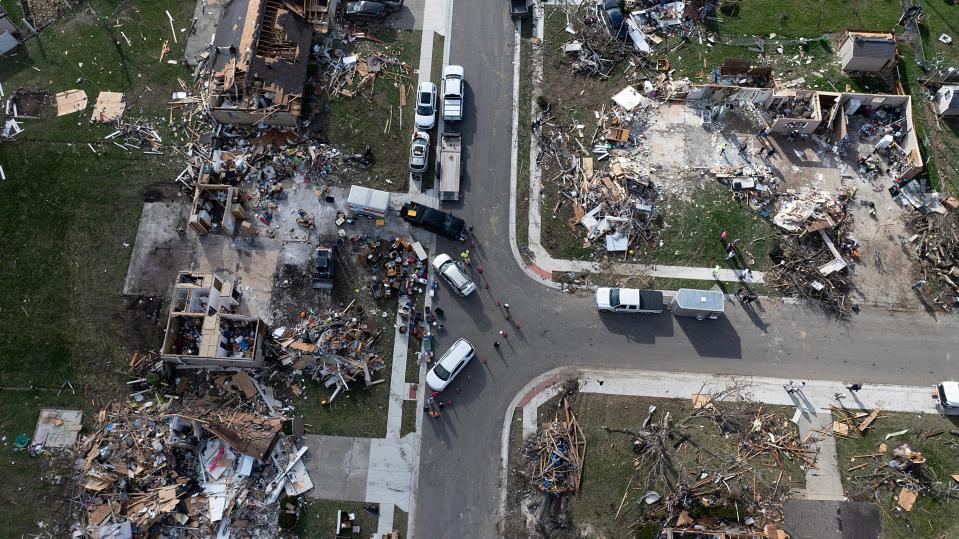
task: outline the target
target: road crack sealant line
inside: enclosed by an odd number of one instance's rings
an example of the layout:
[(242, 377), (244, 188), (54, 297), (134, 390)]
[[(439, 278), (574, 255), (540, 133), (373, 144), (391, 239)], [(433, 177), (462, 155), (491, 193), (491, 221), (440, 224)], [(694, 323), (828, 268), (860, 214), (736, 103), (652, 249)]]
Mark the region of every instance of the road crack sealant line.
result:
[[(639, 369), (597, 368), (581, 366), (568, 366), (547, 371), (532, 379), (516, 393), (505, 412), (501, 437), (500, 494), (496, 520), (501, 521), (506, 517), (507, 484), (509, 473), (509, 438), (513, 423), (513, 415), (518, 407), (524, 407), (524, 416), (536, 417), (536, 410), (526, 411), (526, 407), (532, 405), (537, 407), (560, 392), (565, 381), (574, 378), (580, 381), (580, 392), (655, 398), (686, 399), (695, 392), (737, 383), (744, 384), (743, 397), (753, 401), (782, 406), (793, 406), (817, 415), (816, 410), (829, 411), (837, 402), (835, 394), (847, 395), (846, 382), (831, 380), (809, 380), (798, 400), (781, 388), (791, 380), (784, 378), (685, 372), (659, 371)], [(903, 413), (929, 413), (959, 415), (959, 412), (945, 411), (930, 397), (930, 387), (883, 384), (871, 384), (850, 397), (858, 406)], [(819, 405), (813, 405), (809, 397), (815, 398)], [(523, 432), (527, 431), (524, 419)]]

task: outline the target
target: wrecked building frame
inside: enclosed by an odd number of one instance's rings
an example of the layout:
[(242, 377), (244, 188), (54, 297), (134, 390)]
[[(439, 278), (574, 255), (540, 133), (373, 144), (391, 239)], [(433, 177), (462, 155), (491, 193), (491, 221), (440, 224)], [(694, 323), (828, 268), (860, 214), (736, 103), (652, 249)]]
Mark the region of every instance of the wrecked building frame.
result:
[(215, 274), (184, 271), (179, 273), (173, 291), (169, 316), (160, 353), (161, 359), (181, 366), (204, 367), (218, 366), (255, 368), (262, 366), (264, 360), (263, 347), (266, 331), (266, 324), (256, 316), (240, 314), (242, 298), (239, 289), (232, 283)]

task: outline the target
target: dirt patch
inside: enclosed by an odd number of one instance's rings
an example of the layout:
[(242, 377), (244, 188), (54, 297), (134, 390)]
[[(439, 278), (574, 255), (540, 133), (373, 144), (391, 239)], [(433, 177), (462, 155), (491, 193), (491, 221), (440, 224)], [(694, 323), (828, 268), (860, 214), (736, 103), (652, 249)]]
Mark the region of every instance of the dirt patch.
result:
[(176, 200), (180, 195), (181, 191), (179, 185), (168, 182), (159, 182), (152, 185), (148, 186), (144, 192), (143, 197), (143, 202), (170, 202)]

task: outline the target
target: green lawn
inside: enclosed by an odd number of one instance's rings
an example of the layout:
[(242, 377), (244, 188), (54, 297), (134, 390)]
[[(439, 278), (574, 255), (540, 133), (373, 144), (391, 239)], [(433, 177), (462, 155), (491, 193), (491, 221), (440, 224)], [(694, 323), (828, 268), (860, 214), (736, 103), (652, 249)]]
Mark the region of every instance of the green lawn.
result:
[[(345, 183), (358, 183), (385, 190), (405, 192), (408, 178), (408, 159), (409, 143), (414, 127), (414, 108), (421, 37), (421, 32), (384, 29), (373, 32), (382, 43), (358, 39), (351, 52), (364, 59), (373, 54), (379, 54), (406, 64), (407, 68), (391, 67), (386, 70), (392, 75), (379, 74), (376, 78), (371, 91), (367, 89), (351, 97), (340, 95), (329, 97), (325, 133), (331, 144), (347, 154), (361, 153), (366, 145), (370, 145), (376, 161), (368, 171), (352, 171), (337, 176)], [(401, 82), (406, 88), (406, 106), (400, 108), (399, 92)], [(355, 90), (356, 82), (348, 89)]]
[[(949, 0), (913, 0), (913, 4), (918, 5), (924, 8), (925, 18), (920, 28), (925, 57), (928, 60), (941, 59), (944, 63), (943, 67), (959, 67), (959, 10), (956, 5)], [(948, 34), (954, 41), (950, 44), (944, 44), (938, 39), (941, 34)]]
[(418, 410), (416, 401), (404, 400), (402, 404), (402, 418), (400, 436), (404, 436), (409, 433), (412, 433), (416, 431), (416, 418)]
[(369, 387), (363, 387), (362, 381), (352, 390), (340, 393), (332, 403), (323, 404), (328, 400), (331, 393), (322, 384), (310, 380), (306, 380), (304, 396), (293, 400), (296, 413), (303, 416), (307, 433), (323, 435), (380, 438), (385, 437), (388, 408), (389, 384), (391, 369), (388, 358), (387, 367), (378, 373), (378, 378), (385, 381)]
[[(867, 482), (872, 474), (882, 473), (893, 456), (893, 450), (902, 444), (908, 444), (912, 450), (922, 452), (927, 461), (922, 467), (923, 480), (934, 490), (942, 491), (955, 488), (956, 482), (949, 476), (959, 473), (959, 440), (949, 432), (957, 428), (957, 419), (933, 414), (882, 413), (890, 417), (880, 417), (862, 437), (836, 439), (839, 466), (846, 495), (852, 500), (876, 502), (881, 507), (883, 539), (895, 539), (917, 537), (952, 537), (959, 533), (959, 499), (938, 499), (925, 495), (920, 495), (911, 512), (904, 512), (902, 518), (893, 515), (896, 502), (892, 495), (898, 494), (901, 487), (888, 484), (875, 491)], [(853, 455), (877, 454), (880, 443), (886, 443), (886, 451), (882, 457), (849, 459)], [(908, 429), (906, 433), (885, 441), (886, 434)], [(867, 466), (852, 471), (848, 469), (868, 462)], [(926, 437), (937, 432), (941, 434)]]
[(738, 4), (738, 13), (734, 15), (721, 14), (722, 22), (718, 28), (722, 35), (747, 36), (755, 35), (768, 37), (772, 32), (781, 37), (809, 37), (838, 32), (848, 29), (891, 31), (901, 15), (900, 1), (895, 0), (741, 0), (729, 4)]
[[(661, 522), (664, 517), (662, 505), (652, 507), (644, 506), (641, 500), (646, 491), (653, 490), (666, 497), (671, 489), (655, 479), (647, 483), (647, 469), (635, 469), (631, 438), (623, 434), (607, 432), (604, 428), (640, 431), (650, 405), (658, 407), (652, 421), (660, 421), (668, 412), (676, 423), (694, 411), (689, 399), (658, 399), (587, 393), (576, 394), (575, 413), (587, 440), (581, 489), (570, 499), (568, 513), (574, 529), (592, 529), (592, 536), (623, 537), (625, 530), (634, 525)], [(724, 437), (713, 419), (707, 416), (690, 420), (683, 432), (693, 442), (669, 451), (674, 468), (680, 476), (685, 468), (695, 477), (699, 470), (722, 470), (731, 468), (739, 450), (739, 436), (733, 432)], [(751, 458), (748, 472), (729, 480), (729, 488), (747, 491), (752, 488), (754, 475), (762, 493), (776, 482), (780, 470), (769, 454)], [(803, 472), (796, 461), (786, 461), (786, 466), (781, 483), (781, 489), (804, 486), (805, 481)], [(711, 509), (691, 508), (693, 515), (723, 512), (727, 518), (735, 518), (735, 512), (721, 505), (722, 496), (712, 495), (714, 502), (721, 504)], [(553, 420), (557, 397), (540, 406), (538, 417), (540, 423)], [(780, 407), (761, 406), (763, 413), (777, 412), (778, 421), (786, 422), (791, 410)], [(740, 403), (718, 404), (722, 410), (728, 410)], [(746, 513), (746, 504), (741, 504), (740, 509)], [(614, 518), (621, 504), (619, 519)], [(748, 513), (760, 519), (760, 514)]]
[[(169, 39), (169, 58), (181, 59), (186, 35), (178, 35), (179, 43), (173, 43), (165, 11), (169, 10), (180, 27), (189, 25), (193, 2), (127, 2), (95, 0), (77, 5), (73, 11), (9, 57), (0, 60), (0, 77), (8, 94), (20, 86), (34, 86), (54, 93), (75, 88), (86, 90), (90, 104), (85, 111), (72, 115), (20, 122), (25, 131), (13, 142), (0, 145), (0, 161), (8, 179), (0, 182), (0, 195), (8, 204), (0, 219), (0, 320), (5, 328), (0, 341), (0, 385), (7, 387), (38, 387), (39, 391), (0, 390), (0, 432), (9, 440), (21, 433), (32, 434), (40, 407), (56, 406), (85, 409), (87, 417), (107, 401), (125, 392), (125, 365), (132, 351), (154, 348), (160, 339), (155, 302), (137, 302), (120, 296), (146, 188), (156, 183), (168, 183), (180, 168), (170, 156), (145, 156), (101, 141), (114, 127), (87, 123), (99, 90), (123, 91), (127, 102), (126, 118), (160, 122), (165, 116), (164, 104), (179, 77), (189, 80), (189, 69), (156, 60), (163, 41)], [(0, 512), (0, 537), (18, 537), (36, 532), (37, 520), (51, 526), (70, 523), (59, 514), (66, 506), (56, 497), (63, 487), (38, 480), (49, 467), (48, 459), (32, 459), (21, 454), (0, 460), (0, 483), (19, 486), (0, 493), (0, 504), (12, 510)], [(55, 396), (64, 380), (70, 380), (78, 394)], [(165, 141), (174, 133), (157, 124)], [(119, 31), (124, 32), (134, 46), (127, 45)], [(66, 537), (67, 530), (47, 530)], [(9, 11), (16, 20), (20, 9)]]
[(378, 517), (365, 510), (365, 506), (379, 504), (369, 504), (361, 502), (349, 502), (308, 499), (302, 505), (300, 516), (294, 531), (293, 536), (306, 539), (334, 537), (336, 524), (337, 510), (353, 513), (356, 519), (354, 524), (360, 526), (360, 533), (354, 537), (368, 537), (376, 532)]
[(532, 46), (528, 39), (524, 37), (521, 41), (519, 80), (517, 143), (516, 230), (516, 237), (517, 247), (524, 259), (529, 259), (529, 230), (528, 226), (529, 216), (530, 170), (529, 160), (531, 136), (532, 106), (532, 72), (531, 68)]

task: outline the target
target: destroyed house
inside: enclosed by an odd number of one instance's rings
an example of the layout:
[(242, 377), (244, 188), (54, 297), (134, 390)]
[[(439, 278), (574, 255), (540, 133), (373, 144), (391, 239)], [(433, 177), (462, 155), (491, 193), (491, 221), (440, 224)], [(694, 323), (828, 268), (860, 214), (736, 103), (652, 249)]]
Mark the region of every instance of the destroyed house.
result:
[(233, 236), (245, 215), (245, 210), (240, 188), (229, 185), (203, 184), (198, 183), (195, 190), (189, 223), (190, 227), (199, 234), (220, 233)]
[(167, 361), (187, 366), (260, 367), (263, 362), (263, 344), (266, 326), (258, 317), (241, 314), (242, 300), (239, 290), (231, 283), (212, 273), (180, 272), (174, 287), (168, 322), (160, 352), (161, 358)]
[(850, 31), (844, 33), (840, 40), (839, 54), (842, 71), (851, 72), (878, 73), (891, 67), (895, 64), (897, 56), (897, 48), (894, 35), (886, 32), (868, 32)]
[(698, 103), (700, 107), (716, 110), (726, 106), (739, 108), (773, 133), (797, 136), (817, 134), (834, 144), (844, 144), (852, 142), (866, 142), (895, 155), (895, 166), (890, 168), (896, 177), (908, 179), (922, 171), (923, 163), (912, 117), (911, 96), (905, 95), (868, 94), (846, 92), (831, 92), (807, 90), (784, 90), (713, 85), (694, 85), (685, 97), (687, 101)]
[[(315, 19), (327, 4), (317, 1), (235, 0), (224, 7), (213, 43), (212, 73), (209, 83), (209, 112), (217, 122), (228, 124), (262, 124), (284, 126), (295, 126), (301, 111), (303, 91), (307, 76), (307, 67), (314, 28), (305, 17), (308, 12)], [(319, 20), (319, 27), (326, 28)]]

